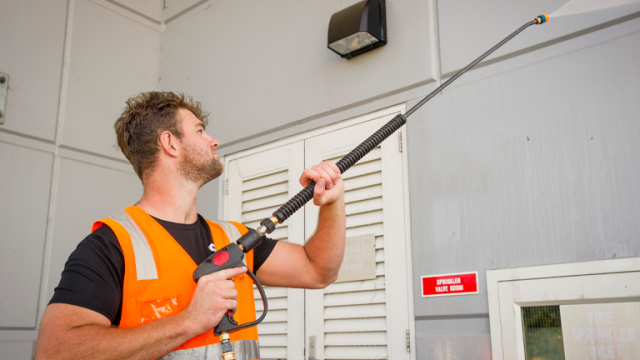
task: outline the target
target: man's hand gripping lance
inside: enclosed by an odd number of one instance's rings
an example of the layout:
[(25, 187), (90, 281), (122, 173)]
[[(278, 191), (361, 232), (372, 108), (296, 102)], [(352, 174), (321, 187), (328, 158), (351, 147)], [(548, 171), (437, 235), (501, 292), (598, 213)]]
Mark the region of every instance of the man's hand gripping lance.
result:
[[(244, 254), (250, 251), (260, 243), (263, 236), (274, 231), (277, 225), (282, 223), (313, 198), (315, 182), (313, 181), (274, 213), (272, 217), (262, 220), (258, 229), (250, 230), (234, 243), (228, 245), (205, 260), (194, 272), (193, 277), (196, 282), (202, 276), (222, 270), (230, 268), (245, 266), (243, 262)], [(406, 118), (449, 85), (459, 77), (531, 25), (542, 24), (548, 21), (548, 16), (544, 14), (527, 23), (490, 49), (457, 73), (433, 91), (404, 114), (397, 115), (343, 158), (336, 163), (342, 174), (406, 123)], [(235, 354), (229, 339), (229, 332), (238, 330), (256, 325), (262, 321), (267, 314), (268, 306), (264, 290), (255, 275), (249, 269), (247, 273), (256, 285), (261, 295), (264, 308), (262, 315), (255, 321), (243, 324), (238, 324), (229, 310), (215, 329), (214, 334), (220, 338), (222, 347), (222, 360), (235, 360)]]

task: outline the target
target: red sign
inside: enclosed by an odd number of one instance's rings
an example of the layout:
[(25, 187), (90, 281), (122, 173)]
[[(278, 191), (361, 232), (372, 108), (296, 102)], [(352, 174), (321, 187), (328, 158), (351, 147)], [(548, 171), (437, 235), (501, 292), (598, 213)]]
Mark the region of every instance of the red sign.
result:
[(445, 274), (429, 276), (424, 276), (421, 278), (422, 286), (422, 297), (445, 296), (454, 295), (475, 294), (479, 293), (478, 288), (478, 277), (477, 272), (468, 272), (470, 273), (449, 274)]

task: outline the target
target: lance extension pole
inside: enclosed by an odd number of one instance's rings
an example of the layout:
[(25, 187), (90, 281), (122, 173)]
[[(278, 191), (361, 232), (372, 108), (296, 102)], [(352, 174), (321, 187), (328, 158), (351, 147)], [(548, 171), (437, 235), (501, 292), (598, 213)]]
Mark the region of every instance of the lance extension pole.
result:
[[(313, 198), (315, 182), (311, 183), (273, 213), (272, 217), (262, 220), (258, 229), (251, 229), (235, 243), (231, 243), (208, 258), (194, 271), (193, 278), (197, 282), (202, 276), (228, 268), (243, 266), (242, 260), (245, 254), (258, 245), (264, 235), (273, 232), (277, 225), (281, 224)], [(548, 16), (544, 14), (527, 23), (490, 49), (438, 87), (403, 115), (399, 114), (392, 119), (340, 160), (336, 164), (342, 174), (406, 123), (406, 118), (466, 72), (531, 25), (542, 24), (548, 21)], [(248, 274), (259, 289), (263, 302), (263, 314), (259, 319), (245, 324), (238, 324), (233, 318), (233, 314), (229, 311), (214, 330), (214, 335), (219, 337), (223, 360), (236, 360), (235, 352), (231, 343), (229, 333), (238, 330), (256, 325), (263, 320), (268, 310), (266, 296), (262, 287), (253, 273), (248, 270)]]
[[(424, 98), (404, 114), (400, 114), (395, 117), (359, 145), (344, 157), (336, 163), (342, 174), (383, 141), (406, 123), (406, 119), (427, 102), (449, 85), (465, 73), (531, 25), (542, 24), (549, 20), (548, 15), (543, 14), (528, 22), (504, 39), (490, 49), (454, 75)], [(296, 211), (313, 198), (313, 190), (316, 182), (312, 182), (285, 204), (273, 213), (273, 217), (262, 220), (259, 228), (255, 230), (261, 236), (272, 232), (275, 228), (277, 224), (281, 224), (289, 218)], [(258, 240), (249, 236), (247, 241), (238, 240), (238, 244), (244, 247), (243, 251), (248, 252), (258, 244)]]

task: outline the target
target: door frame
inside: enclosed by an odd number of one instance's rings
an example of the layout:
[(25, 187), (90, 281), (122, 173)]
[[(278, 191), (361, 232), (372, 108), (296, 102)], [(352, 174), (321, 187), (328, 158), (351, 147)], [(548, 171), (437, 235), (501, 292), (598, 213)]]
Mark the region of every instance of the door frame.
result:
[(493, 360), (525, 359), (521, 307), (526, 306), (538, 306), (632, 301), (640, 300), (640, 284), (628, 279), (640, 277), (640, 257), (602, 260), (526, 267), (508, 269), (490, 270), (486, 271), (492, 352)]
[[(405, 273), (407, 277), (407, 293), (408, 321), (409, 327), (408, 342), (411, 360), (416, 360), (415, 341), (415, 324), (413, 286), (412, 247), (412, 239), (410, 217), (410, 199), (408, 177), (408, 138), (405, 125), (398, 131), (392, 135), (398, 137), (398, 143), (402, 150), (403, 201), (404, 207), (406, 252)], [(402, 103), (351, 118), (329, 125), (284, 138), (265, 144), (225, 155), (221, 160), (227, 169), (230, 161), (251, 155), (260, 152), (265, 151), (309, 138), (357, 125), (386, 115), (398, 113), (404, 114), (406, 110), (406, 104)], [(218, 204), (218, 214), (225, 216), (225, 189), (228, 179), (228, 175), (226, 171), (223, 178), (218, 187), (218, 195), (220, 200)]]

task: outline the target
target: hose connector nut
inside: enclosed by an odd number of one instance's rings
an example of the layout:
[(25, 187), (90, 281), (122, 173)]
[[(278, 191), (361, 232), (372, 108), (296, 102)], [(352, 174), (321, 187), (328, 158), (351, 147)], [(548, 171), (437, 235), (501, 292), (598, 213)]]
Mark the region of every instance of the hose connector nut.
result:
[(549, 17), (547, 14), (543, 14), (538, 16), (533, 20), (537, 23), (535, 24), (542, 24), (548, 21), (549, 21)]
[(274, 217), (270, 218), (266, 218), (261, 221), (260, 224), (267, 227), (267, 233), (269, 233), (269, 234), (275, 230), (276, 226), (276, 225), (278, 222), (276, 217), (275, 221), (276, 220), (274, 223)]
[(230, 336), (228, 332), (224, 331), (220, 333), (219, 338), (221, 344), (222, 350), (222, 356), (221, 356), (223, 360), (236, 360), (235, 351), (234, 353), (233, 348), (230, 342)]
[(221, 356), (223, 360), (236, 360), (235, 353), (233, 352), (229, 352), (227, 353), (223, 353)]

